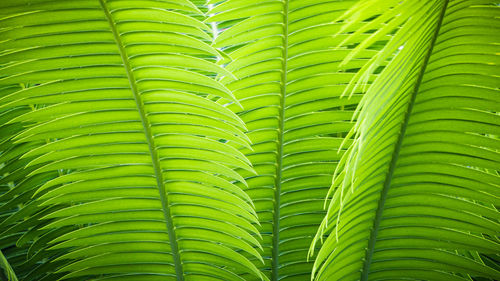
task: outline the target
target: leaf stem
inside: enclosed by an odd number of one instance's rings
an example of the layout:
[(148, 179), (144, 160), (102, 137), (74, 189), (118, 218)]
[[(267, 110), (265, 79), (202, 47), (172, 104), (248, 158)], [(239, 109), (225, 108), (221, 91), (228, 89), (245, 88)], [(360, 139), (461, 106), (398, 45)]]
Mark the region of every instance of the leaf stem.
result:
[(281, 89), (280, 108), (279, 122), (278, 141), (277, 161), (275, 183), (274, 198), (273, 223), (272, 256), (272, 264), (271, 277), (272, 281), (276, 281), (279, 280), (279, 258), (280, 250), (279, 252), (280, 234), (280, 216), (282, 172), (283, 153), (284, 143), (285, 114), (286, 98), (287, 72), (288, 48), (288, 0), (284, 0), (283, 21), (284, 26), (283, 31), (283, 46), (282, 55), (283, 57), (281, 79), (282, 85)]

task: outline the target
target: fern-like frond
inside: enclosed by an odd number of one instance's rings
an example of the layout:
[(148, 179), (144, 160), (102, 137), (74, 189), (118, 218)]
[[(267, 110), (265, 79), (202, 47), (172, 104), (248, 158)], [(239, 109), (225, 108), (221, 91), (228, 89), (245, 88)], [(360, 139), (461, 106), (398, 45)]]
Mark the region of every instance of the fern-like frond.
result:
[[(237, 184), (246, 182), (236, 170), (254, 172), (245, 156), (235, 148), (223, 144), (228, 141), (249, 147), (242, 120), (228, 109), (209, 100), (205, 96), (216, 96), (229, 102), (237, 103), (232, 94), (225, 86), (213, 79), (215, 75), (230, 76), (229, 72), (211, 62), (220, 53), (209, 45), (209, 27), (197, 19), (205, 16), (188, 0), (158, 1), (143, 0), (121, 1), (18, 1), (2, 2), (0, 24), (0, 85), (24, 83), (31, 86), (0, 96), (0, 110), (13, 111), (32, 106), (33, 110), (10, 116), (7, 125), (22, 127), (9, 140), (20, 147), (12, 156), (21, 156), (21, 161), (3, 171), (8, 174), (0, 180), (6, 181), (14, 169), (25, 171), (24, 178), (37, 182), (33, 203), (12, 214), (2, 222), (14, 222), (34, 210), (34, 215), (24, 222), (23, 235), (17, 241), (18, 246), (29, 246), (28, 259), (22, 266), (23, 280), (221, 280), (242, 280), (236, 273), (245, 272), (259, 279), (263, 278), (257, 268), (241, 252), (260, 260), (258, 232), (253, 223), (258, 223), (250, 198)], [(18, 229), (2, 229), (4, 235), (14, 235)], [(49, 179), (40, 175), (51, 174)]]
[(4, 256), (0, 250), (0, 278), (1, 280), (12, 281), (18, 281), (17, 277), (11, 266)]
[[(343, 169), (332, 186), (332, 199), (327, 216), (317, 234), (315, 242), (328, 235), (317, 257), (314, 270), (316, 280), (470, 280), (474, 278), (500, 279), (500, 272), (482, 259), (488, 255), (497, 257), (500, 252), (498, 237), (500, 231), (498, 206), (500, 178), (497, 171), (500, 163), (499, 118), (498, 48), (499, 8), (491, 1), (365, 1), (344, 16), (352, 24), (362, 24), (365, 19), (382, 18), (385, 26), (373, 33), (374, 37), (394, 33), (392, 38), (353, 81), (354, 88), (374, 71), (387, 58), (394, 57), (369, 88), (361, 103), (358, 120), (352, 132), (356, 137), (349, 154), (345, 155)], [(357, 46), (352, 57), (372, 43), (369, 38)], [(359, 35), (354, 32), (345, 42), (356, 40)]]
[(231, 60), (220, 62), (239, 79), (232, 81), (225, 77), (221, 80), (234, 94), (242, 106), (228, 105), (248, 126), (248, 136), (252, 142), (252, 149), (241, 149), (251, 161), (258, 175), (243, 172), (249, 186), (246, 190), (255, 203), (260, 222), (266, 264), (259, 267), (274, 280), (309, 280), (312, 264), (307, 258), (309, 245), (319, 224), (324, 216), (324, 200), (331, 182), (331, 177), (342, 154), (339, 150), (344, 136), (352, 127), (351, 119), (355, 108), (361, 97), (358, 92), (349, 99), (340, 97), (348, 83), (362, 66), (377, 53), (376, 49), (363, 51), (359, 57), (344, 65), (340, 64), (353, 47), (335, 48), (348, 34), (338, 34), (342, 24), (333, 22), (357, 1), (326, 1), (322, 0), (306, 1), (229, 1), (217, 4), (209, 13), (213, 14), (208, 21), (216, 24), (222, 31), (216, 38), (214, 45), (227, 53)]

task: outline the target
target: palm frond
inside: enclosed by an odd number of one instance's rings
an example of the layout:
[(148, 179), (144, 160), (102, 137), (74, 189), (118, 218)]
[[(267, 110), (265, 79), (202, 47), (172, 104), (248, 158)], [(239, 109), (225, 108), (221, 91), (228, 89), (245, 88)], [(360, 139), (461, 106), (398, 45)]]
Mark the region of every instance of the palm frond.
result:
[[(240, 251), (260, 260), (258, 232), (253, 223), (258, 223), (251, 200), (236, 183), (245, 184), (242, 176), (233, 170), (238, 169), (254, 172), (245, 156), (224, 142), (230, 141), (248, 147), (248, 139), (243, 132), (246, 128), (241, 119), (228, 109), (204, 97), (213, 95), (232, 103), (237, 103), (230, 91), (214, 79), (215, 75), (230, 76), (229, 72), (210, 62), (220, 53), (208, 44), (210, 28), (197, 19), (204, 15), (188, 0), (162, 1), (34, 1), (27, 5), (24, 0), (2, 3), (0, 71), (0, 85), (28, 83), (32, 86), (0, 96), (0, 107), (8, 113), (30, 105), (35, 109), (15, 115), (8, 115), (8, 125), (21, 127), (7, 150), (16, 145), (14, 157), (22, 155), (19, 163), (27, 180), (36, 181), (34, 201), (3, 221), (14, 222), (32, 211), (36, 213), (23, 223), (24, 232), (16, 244), (29, 247), (27, 260), (23, 265), (23, 280), (163, 280), (167, 278), (179, 280), (240, 280), (236, 273), (245, 272), (259, 279), (263, 278), (257, 268)], [(7, 176), (0, 179), (6, 181), (14, 166), (8, 165)], [(17, 229), (7, 229), (2, 235), (15, 234)], [(40, 175), (51, 174), (49, 179)]]
[(16, 281), (18, 280), (16, 275), (11, 266), (3, 254), (1, 250), (0, 252), (0, 278), (1, 280), (10, 281)]
[[(361, 101), (358, 120), (351, 133), (356, 136), (353, 146), (343, 160), (343, 172), (338, 175), (331, 189), (333, 195), (327, 215), (315, 238), (315, 243), (328, 235), (316, 259), (314, 272), (316, 280), (385, 280), (390, 279), (421, 280), (470, 280), (474, 278), (500, 279), (500, 272), (483, 260), (488, 255), (497, 257), (500, 252), (498, 203), (500, 178), (497, 171), (500, 161), (498, 134), (499, 115), (498, 48), (499, 9), (492, 1), (444, 1), (366, 1), (344, 16), (353, 24), (360, 23), (369, 18), (383, 18), (386, 25), (393, 27), (374, 32), (373, 36), (394, 33), (393, 37), (353, 81), (353, 89), (376, 69), (386, 58), (394, 57), (371, 85)], [(372, 44), (362, 42), (352, 56)], [(359, 37), (354, 32), (346, 43)]]
[[(35, 147), (45, 144), (45, 140), (41, 140), (19, 144), (14, 142), (13, 137), (24, 129), (22, 124), (18, 123), (7, 123), (11, 120), (29, 112), (35, 110), (34, 106), (24, 105), (0, 110), (0, 134), (1, 138), (0, 143), (0, 183), (0, 248), (10, 264), (19, 272), (23, 272), (22, 265), (25, 261), (28, 247), (19, 247), (15, 244), (29, 228), (30, 224), (39, 217), (36, 206), (31, 199), (37, 188), (45, 181), (53, 178), (57, 176), (57, 172), (49, 172), (40, 174), (35, 177), (27, 178), (26, 176), (37, 168), (36, 166), (25, 168), (30, 159), (21, 159), (22, 155)], [(9, 85), (2, 88), (1, 92), (1, 96), (7, 95), (24, 88), (29, 85)]]
[(255, 203), (261, 226), (260, 231), (263, 237), (265, 265), (260, 267), (273, 280), (304, 280), (309, 278), (312, 265), (307, 259), (309, 245), (317, 228), (325, 214), (323, 206), (332, 174), (342, 154), (338, 152), (344, 136), (351, 128), (354, 109), (361, 97), (358, 92), (349, 99), (340, 97), (345, 87), (355, 74), (377, 51), (373, 49), (363, 51), (359, 57), (341, 66), (342, 59), (349, 53), (351, 48), (333, 48), (347, 37), (347, 33), (334, 36), (341, 28), (342, 24), (332, 22), (357, 1), (229, 1), (217, 4), (209, 13), (213, 14), (207, 21), (216, 24), (222, 31), (215, 39), (214, 45), (227, 53), (231, 60), (220, 61), (239, 79), (232, 81), (225, 77), (221, 80), (234, 94), (243, 106), (229, 105), (247, 125), (252, 147), (240, 149), (250, 159), (258, 175), (243, 172), (249, 186), (245, 189)]

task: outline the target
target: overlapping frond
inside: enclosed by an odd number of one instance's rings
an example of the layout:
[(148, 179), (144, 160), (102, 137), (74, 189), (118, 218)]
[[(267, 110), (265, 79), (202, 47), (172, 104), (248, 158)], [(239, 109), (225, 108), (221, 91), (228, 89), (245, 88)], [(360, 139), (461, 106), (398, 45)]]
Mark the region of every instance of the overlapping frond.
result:
[(0, 277), (2, 280), (11, 281), (16, 281), (18, 280), (16, 275), (11, 266), (1, 251), (0, 252)]
[(232, 81), (225, 77), (221, 80), (234, 94), (241, 104), (227, 106), (237, 113), (247, 125), (252, 149), (241, 149), (251, 161), (258, 175), (243, 172), (249, 186), (246, 190), (255, 203), (260, 222), (266, 264), (260, 267), (274, 280), (307, 280), (310, 275), (312, 263), (307, 261), (307, 252), (312, 238), (324, 214), (323, 204), (334, 171), (342, 153), (338, 151), (343, 138), (352, 126), (351, 118), (361, 95), (355, 94), (349, 99), (340, 97), (345, 87), (364, 63), (375, 54), (376, 50), (364, 50), (356, 59), (340, 65), (350, 48), (333, 48), (348, 36), (344, 34), (334, 37), (340, 30), (342, 24), (333, 22), (357, 1), (309, 1), (239, 1), (229, 0), (218, 4), (209, 13), (215, 14), (208, 19), (224, 30), (216, 37), (214, 45), (227, 53), (231, 61), (221, 61), (239, 79)]
[[(47, 180), (57, 176), (57, 172), (50, 172), (42, 173), (34, 177), (25, 177), (37, 168), (37, 166), (26, 168), (26, 164), (31, 160), (27, 159), (21, 159), (22, 155), (35, 147), (45, 144), (45, 140), (41, 140), (24, 143), (15, 143), (12, 137), (24, 129), (22, 124), (18, 123), (7, 123), (11, 120), (36, 109), (33, 106), (27, 105), (9, 108), (4, 108), (0, 110), (0, 176), (0, 248), (10, 264), (19, 271), (21, 265), (25, 262), (28, 247), (17, 247), (16, 243), (29, 228), (30, 224), (39, 217), (36, 206), (31, 198), (38, 187), (42, 184), (43, 180)], [(1, 96), (7, 95), (19, 90), (29, 85), (8, 85), (1, 88)]]
[[(352, 24), (362, 23), (366, 19), (379, 19), (391, 28), (382, 28), (372, 33), (374, 37), (386, 34), (395, 34), (386, 46), (363, 70), (353, 81), (353, 88), (389, 57), (395, 56), (371, 85), (361, 101), (358, 120), (352, 132), (356, 137), (353, 145), (342, 161), (343, 167), (332, 187), (333, 196), (327, 215), (316, 237), (315, 242), (328, 235), (317, 257), (314, 270), (316, 280), (483, 280), (499, 280), (500, 274), (487, 255), (497, 261), (500, 248), (498, 237), (500, 231), (498, 206), (500, 178), (497, 171), (500, 163), (499, 119), (498, 37), (500, 9), (493, 1), (398, 1), (365, 1), (344, 16)], [(371, 43), (360, 42), (352, 57)], [(346, 42), (356, 40), (357, 34), (353, 32)]]
[[(237, 104), (230, 90), (212, 78), (216, 75), (231, 76), (227, 71), (211, 62), (219, 53), (209, 45), (209, 27), (197, 19), (204, 15), (188, 0), (157, 1), (143, 0), (119, 1), (45, 1), (9, 1), (1, 3), (0, 34), (0, 85), (27, 84), (31, 85), (0, 96), (0, 106), (7, 125), (20, 128), (2, 149), (2, 160), (22, 158), (14, 163), (5, 161), (1, 181), (12, 184), (12, 198), (18, 198), (28, 187), (22, 183), (29, 181), (29, 198), (37, 200), (2, 219), (4, 224), (22, 220), (31, 210), (37, 213), (23, 222), (23, 237), (15, 236), (17, 228), (1, 228), (3, 238), (13, 234), (18, 245), (28, 247), (28, 261), (20, 265), (23, 280), (242, 280), (236, 273), (245, 272), (261, 280), (261, 273), (242, 253), (260, 260), (256, 213), (249, 198), (236, 183), (244, 183), (244, 178), (234, 170), (254, 172), (245, 156), (232, 146), (224, 145), (227, 140), (248, 147), (243, 121), (228, 109), (204, 97), (212, 95)], [(14, 170), (22, 170), (24, 179), (8, 180)], [(8, 113), (29, 108), (20, 114)]]
[[(499, 3), (489, 0), (271, 0), (259, 1), (237, 0), (160, 0), (11, 0), (0, 3), (0, 278), (43, 281), (68, 280), (306, 280), (312, 277), (318, 280), (500, 280), (499, 201), (500, 132), (498, 62)], [(324, 212), (325, 195), (330, 198), (328, 209)], [(315, 254), (315, 263), (306, 260)]]

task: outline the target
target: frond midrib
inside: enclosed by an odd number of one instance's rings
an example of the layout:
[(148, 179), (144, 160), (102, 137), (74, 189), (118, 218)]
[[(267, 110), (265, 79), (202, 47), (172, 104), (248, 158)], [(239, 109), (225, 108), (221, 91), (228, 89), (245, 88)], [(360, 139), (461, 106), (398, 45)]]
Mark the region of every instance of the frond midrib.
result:
[(175, 269), (177, 280), (182, 281), (184, 278), (178, 245), (174, 229), (173, 219), (171, 214), (170, 205), (166, 193), (162, 171), (156, 147), (151, 129), (151, 125), (144, 108), (144, 104), (138, 90), (135, 78), (127, 55), (119, 33), (114, 22), (111, 14), (104, 0), (99, 0), (111, 29), (125, 69), (131, 90), (133, 94), (141, 120), (148, 146), (151, 158), (156, 180), (163, 212), (167, 228)]
[(274, 197), (275, 201), (273, 213), (273, 228), (272, 253), (271, 276), (272, 281), (276, 281), (279, 280), (279, 257), (280, 253), (279, 248), (280, 237), (279, 239), (280, 225), (280, 214), (282, 173), (284, 141), (285, 117), (287, 76), (288, 46), (288, 0), (284, 0), (283, 31), (283, 49), (282, 53), (283, 59), (282, 65), (281, 82), (280, 110), (279, 115), (278, 144), (277, 159)]
[(437, 22), (436, 27), (427, 52), (417, 77), (414, 88), (411, 94), (407, 109), (402, 123), (391, 159), (388, 172), (386, 176), (381, 194), (379, 199), (375, 217), (371, 231), (369, 240), (361, 273), (361, 281), (367, 281), (374, 251), (383, 211), (388, 192), (391, 185), (392, 180), (399, 156), (403, 141), (416, 98), (431, 55), (437, 39), (448, 4), (448, 0), (444, 0), (443, 6)]

